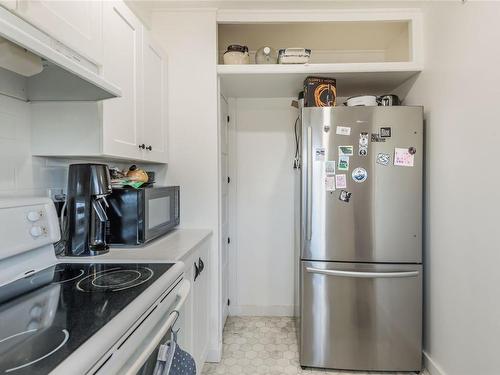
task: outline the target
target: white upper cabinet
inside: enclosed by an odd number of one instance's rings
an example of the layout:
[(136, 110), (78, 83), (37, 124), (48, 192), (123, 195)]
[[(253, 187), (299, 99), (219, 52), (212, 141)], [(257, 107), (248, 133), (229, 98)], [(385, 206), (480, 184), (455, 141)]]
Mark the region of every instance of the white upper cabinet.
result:
[(141, 159), (143, 151), (142, 144), (142, 97), (141, 93), (142, 55), (141, 47), (143, 27), (141, 23), (123, 2), (103, 2), (103, 14), (104, 54), (102, 75), (108, 80), (120, 87), (122, 91), (122, 97), (109, 100), (103, 102), (103, 154)]
[(8, 1), (3, 0), (1, 3), (14, 10), (21, 17), (63, 44), (69, 47), (97, 65), (101, 64), (103, 51), (102, 36), (102, 8), (103, 2), (99, 1), (68, 1), (36, 0)]
[(33, 106), (34, 112), (32, 130), (33, 136), (32, 149), (33, 155), (48, 156), (109, 158), (158, 163), (167, 163), (167, 72), (166, 55), (151, 38), (149, 33), (123, 1), (103, 1), (102, 6), (103, 55), (101, 73), (104, 78), (121, 89), (122, 96), (97, 103), (41, 103)]
[(144, 100), (143, 113), (143, 140), (146, 146), (144, 156), (148, 160), (167, 162), (167, 136), (168, 131), (167, 120), (167, 66), (166, 55), (162, 50), (151, 38), (148, 32), (145, 31), (143, 35), (142, 53), (143, 67), (143, 96)]

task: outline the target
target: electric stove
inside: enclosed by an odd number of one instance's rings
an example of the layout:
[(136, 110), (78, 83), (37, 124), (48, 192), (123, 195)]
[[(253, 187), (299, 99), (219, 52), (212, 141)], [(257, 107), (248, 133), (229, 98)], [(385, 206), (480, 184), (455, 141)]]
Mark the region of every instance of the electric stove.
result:
[(57, 264), (26, 277), (0, 287), (0, 359), (0, 373), (28, 374), (39, 373), (48, 373), (119, 313), (132, 301), (171, 268), (173, 264), (154, 263), (134, 264), (79, 264), (63, 263)]
[(0, 201), (0, 374), (52, 374), (120, 374), (138, 369), (159, 344), (160, 338), (153, 339), (158, 332), (164, 335), (176, 321), (180, 310), (189, 293), (190, 285), (183, 277), (184, 266), (181, 262), (169, 263), (156, 263), (152, 262), (132, 263), (127, 262), (103, 263), (92, 257), (62, 261), (56, 258), (53, 244), (60, 239), (58, 219), (52, 202), (45, 198), (20, 198)]

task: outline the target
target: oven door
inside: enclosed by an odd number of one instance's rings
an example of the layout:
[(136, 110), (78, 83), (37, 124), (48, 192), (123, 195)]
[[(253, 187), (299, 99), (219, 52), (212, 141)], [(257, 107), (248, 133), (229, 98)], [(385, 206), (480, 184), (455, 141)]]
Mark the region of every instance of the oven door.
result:
[(144, 235), (143, 233), (144, 242), (150, 241), (166, 233), (177, 225), (179, 224), (179, 187), (161, 187), (157, 188), (144, 189), (143, 203), (144, 209)]
[(174, 290), (160, 300), (156, 307), (152, 309), (140, 323), (116, 348), (95, 371), (91, 371), (90, 374), (105, 375), (133, 375), (137, 374), (146, 375), (152, 374), (156, 363), (159, 346), (165, 343), (170, 337), (171, 330), (179, 318), (179, 314), (182, 313), (182, 308), (190, 292), (190, 282), (184, 278), (175, 288)]

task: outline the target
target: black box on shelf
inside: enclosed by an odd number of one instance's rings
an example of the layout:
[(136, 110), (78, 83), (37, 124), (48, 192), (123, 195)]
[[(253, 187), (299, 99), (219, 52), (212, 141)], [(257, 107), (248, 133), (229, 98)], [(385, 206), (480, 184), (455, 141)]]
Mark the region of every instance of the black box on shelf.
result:
[(331, 107), (336, 105), (336, 79), (323, 77), (307, 77), (304, 81), (304, 107)]

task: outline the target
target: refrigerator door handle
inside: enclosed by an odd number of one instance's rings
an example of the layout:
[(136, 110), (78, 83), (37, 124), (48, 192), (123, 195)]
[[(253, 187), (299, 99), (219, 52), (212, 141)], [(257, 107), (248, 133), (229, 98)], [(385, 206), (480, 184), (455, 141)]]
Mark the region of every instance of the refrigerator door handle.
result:
[(312, 237), (312, 168), (312, 162), (313, 158), (312, 151), (312, 128), (309, 126), (307, 129), (307, 159), (308, 163), (307, 170), (307, 201), (306, 208), (307, 206), (306, 229), (306, 235), (307, 241), (310, 241)]
[(322, 274), (330, 276), (346, 277), (363, 278), (393, 278), (416, 277), (420, 274), (418, 271), (392, 272), (361, 272), (353, 271), (331, 270), (321, 269), (309, 267), (306, 267), (307, 272), (314, 273)]

